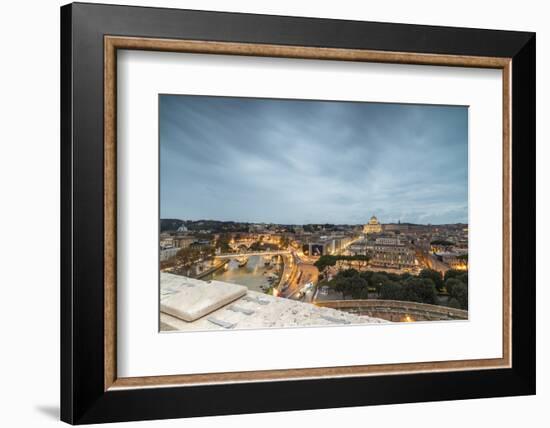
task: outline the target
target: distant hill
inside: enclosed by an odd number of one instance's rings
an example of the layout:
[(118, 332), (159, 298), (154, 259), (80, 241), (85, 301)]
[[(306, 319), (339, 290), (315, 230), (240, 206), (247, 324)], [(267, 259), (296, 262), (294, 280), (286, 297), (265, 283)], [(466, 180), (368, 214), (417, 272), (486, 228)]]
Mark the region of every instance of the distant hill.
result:
[(210, 230), (213, 232), (247, 232), (249, 223), (242, 223), (230, 221), (204, 220), (187, 220), (187, 221), (176, 219), (160, 219), (160, 228), (161, 232), (172, 232), (177, 231), (178, 228), (183, 225), (190, 231)]
[[(207, 219), (193, 220), (167, 219), (160, 219), (160, 232), (175, 232), (183, 225), (191, 232), (195, 232), (208, 230), (214, 233), (226, 232), (230, 233), (247, 232), (250, 226), (257, 223), (227, 221), (223, 221)], [(316, 232), (321, 230), (326, 231), (336, 231), (344, 228), (353, 227), (353, 225), (323, 224), (302, 224), (301, 227), (307, 232)], [(467, 227), (467, 224), (462, 223), (442, 225), (426, 225), (411, 223), (404, 223), (387, 223), (383, 224), (384, 227), (391, 226), (398, 226), (414, 228), (417, 227)], [(291, 229), (292, 225), (277, 225), (267, 224), (262, 224), (267, 227), (276, 226)]]
[(161, 219), (160, 222), (160, 230), (161, 232), (170, 231), (175, 231), (181, 226), (185, 224), (185, 222), (181, 220), (177, 219)]

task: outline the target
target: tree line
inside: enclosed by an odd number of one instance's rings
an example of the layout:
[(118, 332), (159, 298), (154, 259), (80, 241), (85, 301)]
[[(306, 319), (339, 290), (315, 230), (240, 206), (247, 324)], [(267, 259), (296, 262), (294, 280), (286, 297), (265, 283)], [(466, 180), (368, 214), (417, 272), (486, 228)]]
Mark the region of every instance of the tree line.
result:
[(468, 272), (448, 270), (444, 276), (439, 272), (429, 269), (423, 269), (417, 277), (408, 273), (398, 274), (387, 272), (378, 272), (368, 271), (360, 272), (355, 269), (347, 269), (341, 271), (330, 280), (321, 282), (318, 286), (327, 286), (342, 294), (344, 298), (361, 299), (369, 299), (369, 294), (375, 294), (378, 299), (405, 301), (430, 304), (440, 304), (440, 296), (448, 295), (448, 307), (468, 310)]
[(187, 273), (195, 263), (201, 260), (205, 260), (211, 257), (215, 254), (215, 249), (213, 246), (206, 245), (202, 246), (190, 246), (185, 248), (181, 248), (174, 257), (166, 261), (161, 262), (160, 267), (161, 270), (169, 268), (175, 268), (177, 273)]
[(351, 256), (337, 255), (322, 255), (314, 264), (322, 274), (326, 268), (337, 265), (335, 264), (339, 260), (352, 262), (350, 261), (358, 261), (367, 262), (370, 260), (370, 256), (366, 255), (355, 255)]

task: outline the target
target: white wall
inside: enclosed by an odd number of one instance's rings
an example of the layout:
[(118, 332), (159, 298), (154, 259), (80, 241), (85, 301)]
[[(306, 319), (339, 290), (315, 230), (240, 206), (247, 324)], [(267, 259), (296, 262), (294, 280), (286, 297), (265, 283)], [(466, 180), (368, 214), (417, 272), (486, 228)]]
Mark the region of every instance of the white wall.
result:
[[(59, 56), (59, 7), (63, 2), (56, 0), (3, 2), (0, 10), (2, 39), (0, 75), (1, 112), (0, 141), (0, 176), (2, 203), (0, 214), (0, 316), (1, 336), (0, 369), (1, 419), (4, 426), (42, 427), (58, 423), (59, 369), (59, 320)], [(435, 0), (360, 2), (356, 0), (322, 1), (270, 0), (262, 1), (228, 0), (158, 1), (125, 1), (129, 4), (333, 18), (537, 31), (538, 93), (537, 101), (538, 179), (538, 266), (550, 255), (541, 243), (550, 239), (548, 225), (541, 220), (550, 218), (549, 192), (544, 187), (550, 180), (550, 169), (546, 166), (550, 161), (548, 117), (549, 81), (542, 76), (549, 76), (550, 29), (543, 1), (475, 0), (447, 3)], [(550, 296), (547, 288), (538, 280), (538, 396), (532, 397), (492, 399), (268, 414), (153, 422), (141, 426), (165, 426), (210, 427), (220, 423), (235, 427), (323, 426), (340, 425), (382, 427), (396, 426), (417, 427), (464, 427), (488, 423), (493, 426), (512, 427), (524, 425), (541, 426), (548, 417), (543, 405), (550, 402), (550, 369), (542, 362), (548, 359), (549, 332), (547, 318), (543, 319), (543, 304)], [(42, 244), (28, 254), (29, 239)]]

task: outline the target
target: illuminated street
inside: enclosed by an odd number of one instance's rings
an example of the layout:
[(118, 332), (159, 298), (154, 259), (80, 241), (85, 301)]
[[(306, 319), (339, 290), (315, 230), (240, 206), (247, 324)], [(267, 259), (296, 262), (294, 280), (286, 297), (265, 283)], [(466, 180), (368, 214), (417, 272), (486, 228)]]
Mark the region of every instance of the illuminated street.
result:
[[(312, 264), (306, 263), (293, 251), (293, 258), (295, 266), (294, 274), (284, 291), (281, 292), (280, 296), (297, 300), (302, 300), (311, 302), (318, 280), (319, 270)], [(304, 289), (307, 283), (313, 284), (313, 287), (309, 290)]]

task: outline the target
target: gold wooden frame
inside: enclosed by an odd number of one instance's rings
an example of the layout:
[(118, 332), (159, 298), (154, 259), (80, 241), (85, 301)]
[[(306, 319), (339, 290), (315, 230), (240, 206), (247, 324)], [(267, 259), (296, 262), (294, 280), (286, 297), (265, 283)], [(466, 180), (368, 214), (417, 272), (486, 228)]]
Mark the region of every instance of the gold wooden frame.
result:
[[(511, 208), (511, 185), (512, 181), (511, 144), (511, 58), (447, 55), (291, 46), (201, 41), (105, 36), (104, 41), (104, 330), (104, 389), (134, 388), (246, 382), (367, 376), (374, 375), (504, 368), (511, 368)], [(116, 53), (118, 49), (161, 51), (188, 53), (217, 54), (329, 60), (468, 67), (501, 69), (503, 84), (503, 326), (503, 358), (394, 364), (236, 372), (123, 378), (117, 377), (116, 364), (116, 179)]]

